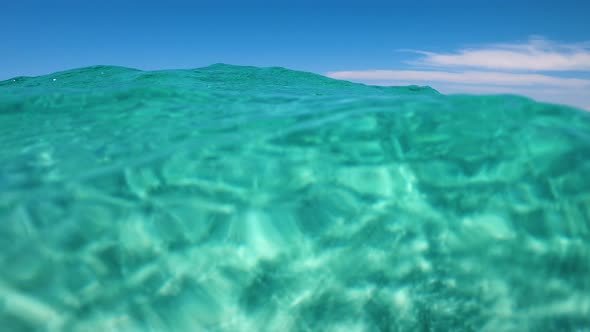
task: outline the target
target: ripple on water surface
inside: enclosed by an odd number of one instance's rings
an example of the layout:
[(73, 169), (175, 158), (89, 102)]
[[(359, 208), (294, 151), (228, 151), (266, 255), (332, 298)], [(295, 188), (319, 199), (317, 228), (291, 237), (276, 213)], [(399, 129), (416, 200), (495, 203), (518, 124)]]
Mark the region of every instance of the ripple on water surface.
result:
[(511, 96), (444, 96), (427, 87), (378, 87), (361, 85), (284, 69), (216, 65), (195, 70), (147, 72), (117, 67), (91, 67), (32, 78), (20, 77), (0, 83), (0, 320), (0, 326), (11, 331), (545, 331), (590, 331), (590, 116), (582, 111)]

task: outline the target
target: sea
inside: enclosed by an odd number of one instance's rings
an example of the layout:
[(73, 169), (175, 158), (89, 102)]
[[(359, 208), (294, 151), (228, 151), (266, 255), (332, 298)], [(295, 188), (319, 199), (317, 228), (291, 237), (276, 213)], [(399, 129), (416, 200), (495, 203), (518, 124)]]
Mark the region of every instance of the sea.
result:
[(305, 332), (440, 331), (590, 331), (590, 113), (567, 106), (548, 104), (513, 95), (444, 95), (429, 87), (411, 86), (389, 87), (364, 85), (293, 70), (219, 64), (192, 70), (145, 71), (113, 66), (93, 66), (36, 77), (18, 77), (0, 82), (0, 331), (123, 331)]

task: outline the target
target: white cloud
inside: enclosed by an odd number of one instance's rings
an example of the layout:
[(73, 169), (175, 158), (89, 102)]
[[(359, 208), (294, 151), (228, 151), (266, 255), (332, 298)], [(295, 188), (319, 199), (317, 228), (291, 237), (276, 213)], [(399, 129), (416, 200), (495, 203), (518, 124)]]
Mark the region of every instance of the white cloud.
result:
[(585, 87), (590, 87), (590, 80), (574, 78), (564, 78), (539, 74), (508, 73), (500, 72), (474, 71), (457, 72), (435, 71), (395, 70), (366, 70), (362, 71), (346, 71), (330, 72), (325, 75), (337, 79), (371, 81), (371, 80), (388, 81), (405, 81), (434, 82), (448, 82), (464, 84), (480, 84), (493, 85), (516, 86), (538, 86)]
[(545, 71), (590, 71), (590, 43), (567, 44), (554, 42), (539, 38), (535, 38), (524, 44), (498, 44), (480, 48), (464, 49), (451, 53), (440, 53), (424, 51), (413, 51), (425, 56), (413, 63), (416, 64), (440, 67), (469, 68), (475, 68), (499, 70), (522, 70)]
[(442, 53), (422, 51), (411, 51), (421, 55), (419, 59), (405, 63), (406, 70), (372, 70), (338, 71), (326, 73), (329, 77), (379, 85), (428, 85), (444, 93), (467, 93), (488, 94), (505, 93), (522, 95), (541, 101), (570, 105), (590, 110), (590, 79), (587, 72), (590, 71), (590, 42), (569, 44), (550, 41), (537, 36), (525, 43), (497, 44), (477, 48), (463, 49), (454, 52)]
[(352, 71), (327, 73), (330, 77), (360, 82), (375, 85), (389, 86), (394, 85), (428, 85), (445, 94), (510, 94), (526, 96), (538, 101), (569, 105), (590, 111), (590, 80), (561, 78), (543, 75), (518, 74), (486, 72), (453, 73), (445, 72), (413, 71)]

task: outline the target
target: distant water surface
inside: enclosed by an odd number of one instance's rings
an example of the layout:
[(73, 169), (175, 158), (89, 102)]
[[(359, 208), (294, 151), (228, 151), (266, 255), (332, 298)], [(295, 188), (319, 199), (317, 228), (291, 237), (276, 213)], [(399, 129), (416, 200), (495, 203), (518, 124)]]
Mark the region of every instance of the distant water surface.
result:
[(442, 331), (590, 331), (590, 113), (513, 96), (444, 96), (427, 87), (383, 87), (367, 86), (279, 68), (262, 68), (215, 65), (201, 69), (150, 72), (117, 67), (90, 67), (31, 78), (22, 77), (0, 82), (0, 331)]

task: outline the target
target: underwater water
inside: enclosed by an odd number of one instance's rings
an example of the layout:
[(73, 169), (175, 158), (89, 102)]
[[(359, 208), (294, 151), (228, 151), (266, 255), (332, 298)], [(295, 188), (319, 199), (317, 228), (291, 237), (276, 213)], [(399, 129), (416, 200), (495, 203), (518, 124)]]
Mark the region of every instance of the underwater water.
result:
[(282, 69), (216, 65), (194, 70), (145, 71), (116, 67), (90, 67), (31, 78), (22, 77), (0, 82), (0, 331), (566, 331), (590, 331), (590, 113), (563, 106), (544, 104), (516, 96), (444, 96), (427, 87), (376, 87), (335, 80), (313, 74)]

